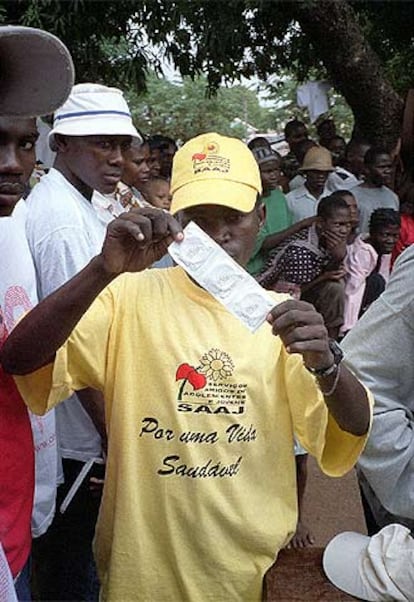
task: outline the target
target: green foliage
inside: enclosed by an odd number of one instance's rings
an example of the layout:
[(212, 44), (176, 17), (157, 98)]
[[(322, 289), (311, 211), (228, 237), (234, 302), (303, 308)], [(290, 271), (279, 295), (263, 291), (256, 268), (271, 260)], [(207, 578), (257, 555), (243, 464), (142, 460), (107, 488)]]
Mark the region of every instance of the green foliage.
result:
[[(319, 75), (326, 75), (310, 39), (303, 35), (297, 22), (297, 11), (302, 1), (311, 2), (315, 0), (299, 0), (292, 2), (280, 0), (129, 0), (105, 1), (85, 0), (14, 0), (0, 2), (0, 21), (41, 27), (61, 37), (71, 50), (77, 67), (79, 81), (91, 80), (117, 84), (131, 83), (139, 90), (144, 89), (146, 67), (159, 69), (161, 63), (150, 50), (155, 44), (184, 76), (205, 75), (211, 91), (224, 82), (230, 82), (242, 76), (249, 77), (255, 75), (264, 81), (273, 74), (288, 70), (300, 81), (316, 69)], [(414, 85), (414, 39), (412, 26), (414, 9), (414, 2), (349, 0), (357, 14), (367, 39), (381, 58), (394, 85), (401, 92)]]
[(133, 84), (139, 89), (145, 88), (145, 69), (147, 65), (147, 57), (144, 47), (142, 30), (132, 26), (135, 2), (128, 0), (118, 0), (114, 2), (104, 2), (85, 0), (14, 0), (0, 2), (2, 23), (25, 25), (44, 29), (60, 37), (71, 51), (76, 69), (77, 81), (92, 81), (123, 85), (127, 83)]
[(133, 89), (129, 89), (127, 95), (136, 125), (146, 134), (162, 133), (180, 141), (184, 141), (203, 132), (214, 130), (222, 134), (245, 138), (249, 131), (245, 124), (249, 124), (258, 130), (265, 131), (272, 126), (271, 111), (260, 106), (255, 93), (242, 85), (229, 88), (223, 86), (218, 89), (217, 94), (211, 97), (206, 94), (206, 79), (202, 77), (193, 80), (187, 76), (182, 82), (174, 83), (153, 74), (148, 74), (146, 93), (138, 95)]

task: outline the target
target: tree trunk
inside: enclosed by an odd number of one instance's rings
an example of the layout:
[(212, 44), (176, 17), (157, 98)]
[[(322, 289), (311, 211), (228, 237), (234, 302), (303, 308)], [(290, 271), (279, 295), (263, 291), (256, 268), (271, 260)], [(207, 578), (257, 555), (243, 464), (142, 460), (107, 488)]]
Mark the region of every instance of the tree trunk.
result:
[(377, 145), (385, 146), (390, 150), (394, 148), (401, 132), (403, 101), (385, 78), (379, 59), (365, 39), (350, 5), (344, 0), (303, 0), (292, 3), (292, 8), (304, 34), (308, 36), (328, 71), (331, 82), (338, 91), (342, 93), (352, 110), (355, 118), (355, 132)]

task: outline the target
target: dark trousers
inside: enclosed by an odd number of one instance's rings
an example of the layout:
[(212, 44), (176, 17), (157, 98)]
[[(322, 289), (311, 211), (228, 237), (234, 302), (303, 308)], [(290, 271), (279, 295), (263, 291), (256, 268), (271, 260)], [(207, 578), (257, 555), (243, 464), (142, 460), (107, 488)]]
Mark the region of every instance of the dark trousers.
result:
[(56, 514), (51, 525), (46, 533), (33, 541), (33, 564), (35, 595), (42, 601), (74, 601), (97, 602), (99, 595), (99, 585), (92, 550), (92, 544), (101, 499), (89, 490), (89, 477), (94, 476), (102, 478), (103, 466), (94, 465), (63, 515), (59, 511), (60, 505), (83, 466), (82, 462), (64, 459), (63, 466), (65, 482), (58, 488)]
[(326, 327), (330, 336), (337, 338), (339, 330), (343, 323), (344, 319), (345, 291), (344, 293), (344, 280), (338, 281), (327, 281), (317, 284), (301, 295), (301, 299), (313, 304), (317, 311), (323, 316)]

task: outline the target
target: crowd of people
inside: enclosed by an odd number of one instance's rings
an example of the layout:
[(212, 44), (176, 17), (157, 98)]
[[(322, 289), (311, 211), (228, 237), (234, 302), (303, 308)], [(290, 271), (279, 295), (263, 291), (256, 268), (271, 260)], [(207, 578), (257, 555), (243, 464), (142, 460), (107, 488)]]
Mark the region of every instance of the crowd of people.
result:
[[(317, 142), (310, 139), (306, 125), (294, 118), (284, 129), (290, 152), (282, 158), (263, 137), (248, 143), (209, 132), (181, 144), (159, 133), (145, 137), (133, 122), (123, 91), (96, 83), (73, 84), (72, 60), (63, 45), (53, 48), (46, 33), (22, 28), (0, 28), (19, 47), (22, 30), (29, 48), (46, 39), (42, 54), (66, 56), (65, 79), (57, 62), (55, 74), (61, 86), (48, 96), (38, 85), (41, 72), (25, 64), (24, 82), (34, 82), (33, 96), (19, 107), (4, 108), (0, 118), (0, 341), (1, 345), (0, 392), (1, 491), (0, 496), (0, 577), (11, 585), (4, 600), (110, 600), (261, 600), (264, 575), (283, 546), (305, 547), (313, 543), (312, 529), (302, 522), (307, 454), (314, 455), (327, 475), (342, 476), (359, 461), (358, 472), (369, 534), (374, 536), (392, 522), (414, 528), (414, 452), (412, 386), (401, 374), (401, 353), (393, 352), (393, 340), (409, 358), (412, 332), (410, 286), (403, 279), (410, 268), (414, 235), (413, 190), (400, 199), (392, 189), (393, 159), (387, 151), (355, 138), (346, 143), (329, 117), (319, 121)], [(183, 241), (185, 226), (193, 220), (268, 292), (275, 305), (254, 335), (170, 259), (168, 244)], [(40, 157), (38, 116), (54, 114), (49, 126), (42, 121), (53, 164)]]

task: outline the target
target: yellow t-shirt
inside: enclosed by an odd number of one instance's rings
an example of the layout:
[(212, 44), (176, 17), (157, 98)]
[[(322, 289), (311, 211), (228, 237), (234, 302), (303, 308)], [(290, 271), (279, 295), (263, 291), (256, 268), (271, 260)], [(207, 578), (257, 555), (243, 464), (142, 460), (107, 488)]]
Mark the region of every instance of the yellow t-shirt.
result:
[(254, 335), (178, 267), (121, 276), (99, 296), (57, 355), (54, 364), (16, 381), (33, 412), (42, 413), (77, 389), (91, 386), (104, 392), (109, 443), (105, 488), (96, 532), (95, 549), (103, 600), (124, 601), (240, 601), (260, 601), (263, 576), (294, 531), (297, 518), (293, 431), (302, 445), (315, 456), (326, 473), (339, 477), (352, 467), (365, 443), (365, 437), (356, 437), (341, 431), (329, 414), (313, 377), (303, 367), (301, 356), (287, 354), (279, 338), (273, 336), (266, 322)]

